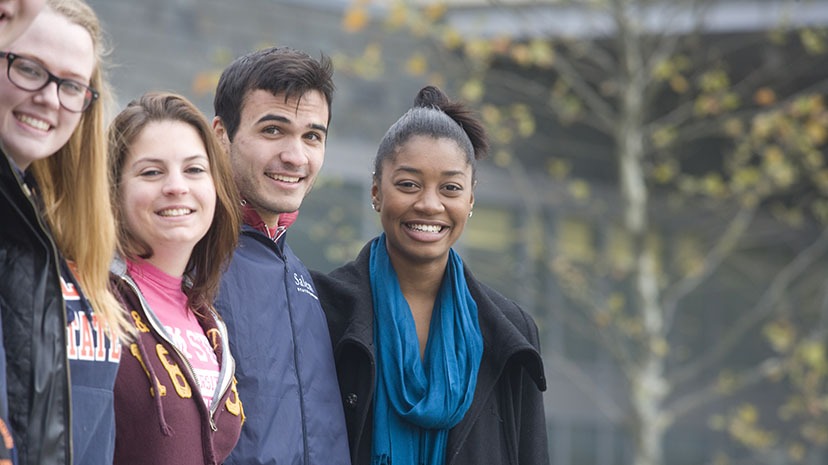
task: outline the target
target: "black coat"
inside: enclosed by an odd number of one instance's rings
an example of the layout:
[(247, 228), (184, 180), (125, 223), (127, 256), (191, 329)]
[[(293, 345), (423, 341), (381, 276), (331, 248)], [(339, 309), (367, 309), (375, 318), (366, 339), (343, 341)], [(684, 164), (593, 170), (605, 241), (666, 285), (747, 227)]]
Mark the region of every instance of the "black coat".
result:
[(56, 246), (30, 193), (20, 179), (9, 159), (0, 152), (0, 217), (3, 224), (0, 228), (0, 311), (6, 367), (5, 373), (0, 373), (6, 382), (6, 389), (0, 389), (0, 395), (7, 395), (11, 426), (21, 465), (50, 464), (71, 464), (70, 441), (70, 392), (66, 346), (66, 317), (60, 281), (60, 260)]
[[(478, 306), (478, 315), (484, 346), (473, 402), (461, 422), (450, 430), (446, 453), (446, 465), (474, 464), (479, 465), (540, 465), (549, 464), (546, 425), (541, 392), (547, 388), (540, 354), (537, 328), (532, 318), (513, 302), (476, 280), (466, 267), (465, 276), (471, 293)], [(326, 275), (314, 272), (313, 278), (329, 324), (346, 418), (353, 465), (369, 465), (370, 461), (373, 415), (372, 406), (376, 381), (375, 354), (373, 347), (373, 307), (369, 276), (370, 245), (366, 245), (355, 260)]]

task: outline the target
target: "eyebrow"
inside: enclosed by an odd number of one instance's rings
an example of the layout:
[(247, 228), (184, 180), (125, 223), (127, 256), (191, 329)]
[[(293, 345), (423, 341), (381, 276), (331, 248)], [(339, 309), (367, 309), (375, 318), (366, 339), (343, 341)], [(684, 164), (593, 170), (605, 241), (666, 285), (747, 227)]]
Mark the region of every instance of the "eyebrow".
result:
[[(270, 114), (266, 114), (260, 118), (256, 124), (271, 121), (279, 122), (285, 124), (292, 124), (292, 121), (288, 118), (280, 115)], [(328, 131), (326, 126), (321, 124), (312, 123), (307, 126), (310, 129), (314, 129), (322, 132), (326, 134)]]
[[(165, 163), (167, 160), (167, 158), (162, 158), (158, 157), (154, 158), (150, 157), (142, 158), (135, 161), (131, 166), (135, 166), (140, 164), (147, 163), (151, 164), (158, 163)], [(184, 159), (184, 162), (189, 162), (198, 159), (204, 159), (209, 162), (209, 155), (198, 153), (200, 154), (194, 154), (189, 156)]]
[[(395, 171), (401, 171), (416, 174), (422, 174), (422, 170), (412, 167), (403, 165), (395, 169)], [(445, 177), (462, 176), (466, 174), (463, 170), (449, 170), (441, 172), (441, 175)]]
[(48, 72), (61, 79), (73, 81), (87, 86), (91, 85), (91, 76), (87, 77), (72, 70), (69, 70), (65, 72), (57, 73), (52, 71), (52, 69), (38, 57), (22, 53), (18, 53), (10, 52), (21, 58), (29, 60), (36, 63)]

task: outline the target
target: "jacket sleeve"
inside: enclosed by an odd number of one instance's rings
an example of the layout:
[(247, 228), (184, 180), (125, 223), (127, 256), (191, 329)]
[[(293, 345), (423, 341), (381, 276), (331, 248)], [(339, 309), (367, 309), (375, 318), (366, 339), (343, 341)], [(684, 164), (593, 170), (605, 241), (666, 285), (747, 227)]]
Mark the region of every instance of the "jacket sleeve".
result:
[(515, 391), (520, 393), (519, 397), (520, 401), (517, 441), (518, 464), (523, 465), (545, 465), (549, 464), (547, 432), (542, 393), (526, 370), (517, 366), (511, 377)]
[(6, 357), (5, 342), (3, 338), (2, 323), (2, 316), (4, 312), (4, 303), (0, 297), (0, 465), (10, 465), (16, 463), (14, 445), (9, 420), (6, 371)]
[[(516, 364), (515, 368), (517, 372), (512, 374), (511, 379), (516, 383), (515, 392), (519, 392), (521, 401), (518, 440), (518, 464), (523, 465), (545, 465), (549, 464), (548, 438), (543, 397), (543, 392), (546, 388), (546, 380), (543, 372), (542, 363), (538, 360), (539, 364)], [(524, 318), (526, 336), (530, 342), (537, 350), (536, 356), (540, 355), (540, 341), (537, 327), (532, 318), (526, 312), (520, 311)], [(529, 366), (540, 366), (540, 372), (533, 375), (525, 368)], [(535, 381), (537, 376), (541, 386)]]

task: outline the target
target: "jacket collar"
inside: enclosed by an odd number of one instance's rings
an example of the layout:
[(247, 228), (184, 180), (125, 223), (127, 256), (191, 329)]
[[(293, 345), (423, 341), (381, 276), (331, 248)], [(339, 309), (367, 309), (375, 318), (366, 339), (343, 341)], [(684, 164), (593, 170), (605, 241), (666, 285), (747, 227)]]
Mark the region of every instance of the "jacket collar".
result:
[(280, 214), (277, 225), (273, 227), (268, 226), (254, 208), (245, 202), (242, 206), (243, 220), (244, 224), (265, 235), (273, 241), (277, 241), (289, 226), (293, 224), (298, 216), (298, 211)]
[[(481, 364), (488, 364), (491, 371), (499, 375), (510, 360), (522, 364), (528, 371), (539, 389), (546, 390), (546, 380), (534, 325), (527, 321), (517, 305), (476, 280), (467, 267), (464, 271), (470, 291), (478, 306), (478, 317), (484, 341), (484, 355)], [(347, 287), (346, 292), (352, 300), (345, 304), (354, 309), (353, 313), (346, 312), (349, 319), (336, 325), (342, 328), (341, 336), (336, 339), (335, 352), (343, 343), (350, 342), (370, 347), (373, 345), (373, 301), (370, 287), (369, 272), (370, 242), (361, 251), (354, 261), (331, 273), (331, 278), (337, 280), (339, 285)], [(531, 341), (518, 326), (518, 324), (530, 333)]]

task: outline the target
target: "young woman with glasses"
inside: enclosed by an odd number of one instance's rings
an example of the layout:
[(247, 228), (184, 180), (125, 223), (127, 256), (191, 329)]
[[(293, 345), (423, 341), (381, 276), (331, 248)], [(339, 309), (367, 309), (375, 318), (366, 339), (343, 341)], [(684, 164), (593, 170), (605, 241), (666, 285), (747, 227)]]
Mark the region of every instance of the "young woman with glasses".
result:
[(109, 195), (104, 118), (108, 91), (102, 68), (103, 47), (100, 24), (92, 9), (81, 0), (49, 0), (28, 29), (0, 53), (0, 143), (5, 156), (0, 156), (0, 215), (5, 223), (0, 231), (0, 307), (8, 377), (7, 387), (10, 421), (19, 464), (70, 463), (111, 464), (114, 448), (113, 387), (121, 351), (118, 339), (128, 326), (118, 303), (108, 288), (108, 268), (113, 256), (116, 236)]

